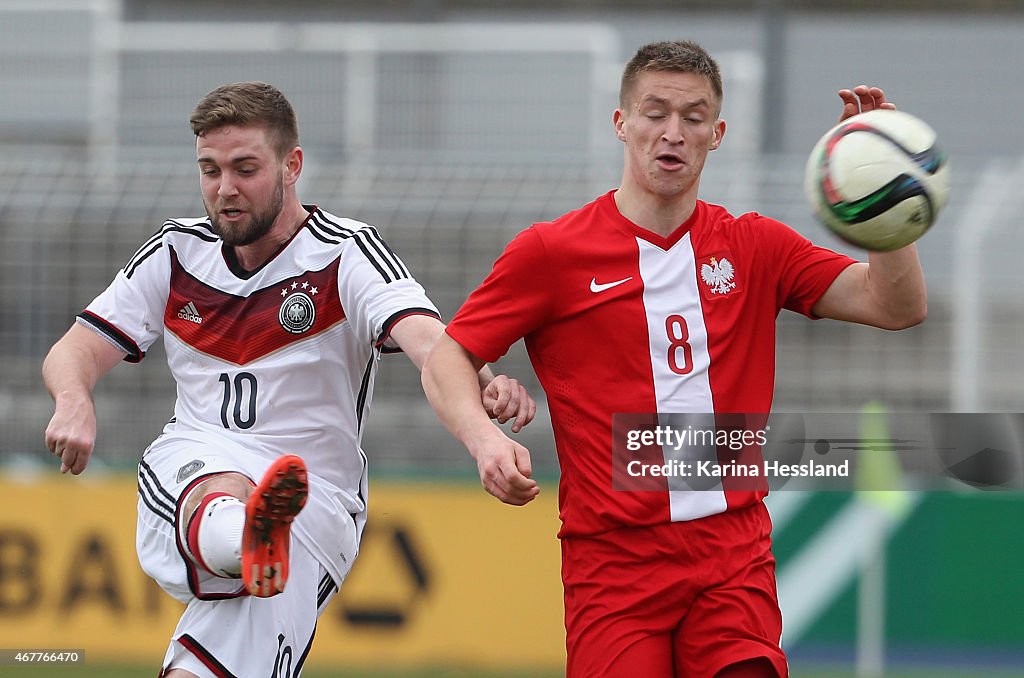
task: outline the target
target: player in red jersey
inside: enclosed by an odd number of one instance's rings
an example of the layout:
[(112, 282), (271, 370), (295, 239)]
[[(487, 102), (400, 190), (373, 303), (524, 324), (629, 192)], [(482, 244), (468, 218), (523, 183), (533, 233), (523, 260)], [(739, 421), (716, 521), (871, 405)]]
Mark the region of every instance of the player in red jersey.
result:
[[(336, 593), (356, 558), (366, 517), (367, 460), (360, 443), (381, 353), (403, 351), (419, 367), (443, 329), (437, 310), (406, 267), (373, 227), (300, 203), (295, 189), (304, 163), (293, 109), (281, 92), (262, 82), (220, 86), (201, 100), (191, 117), (206, 218), (168, 220), (136, 253), (46, 357), (42, 374), (56, 406), (45, 434), (47, 448), (61, 459), (61, 472), (83, 473), (92, 454), (97, 430), (92, 388), (117, 362), (140, 362), (149, 346), (162, 337), (178, 392), (174, 416), (139, 461), (137, 549), (141, 566), (167, 592), (187, 605), (162, 663), (164, 678), (298, 675), (310, 649), (317, 618)], [(535, 406), (518, 383), (483, 370), (478, 395), (499, 420), (515, 417), (517, 428), (531, 420)]]
[[(626, 66), (613, 128), (625, 147), (621, 186), (553, 222), (534, 224), (511, 241), (485, 281), (471, 294), (431, 353), (423, 372), (425, 390), (440, 418), (475, 458), (484, 488), (503, 502), (521, 506), (538, 495), (528, 451), (487, 420), (476, 393), (474, 372), (522, 337), (548, 399), (561, 471), (559, 497), (569, 677), (653, 676), (729, 677), (789, 675), (780, 643), (781, 625), (764, 489), (720, 484), (695, 492), (663, 479), (660, 491), (616, 491), (613, 481), (613, 414), (632, 413), (769, 413), (774, 389), (775, 319), (782, 309), (898, 330), (922, 322), (926, 312), (925, 280), (913, 245), (888, 253), (870, 253), (866, 264), (816, 246), (782, 223), (754, 213), (736, 216), (697, 197), (706, 156), (724, 141), (721, 77), (716, 63), (699, 45), (672, 41), (643, 46)], [(893, 107), (879, 88), (840, 90), (844, 118), (863, 110)]]

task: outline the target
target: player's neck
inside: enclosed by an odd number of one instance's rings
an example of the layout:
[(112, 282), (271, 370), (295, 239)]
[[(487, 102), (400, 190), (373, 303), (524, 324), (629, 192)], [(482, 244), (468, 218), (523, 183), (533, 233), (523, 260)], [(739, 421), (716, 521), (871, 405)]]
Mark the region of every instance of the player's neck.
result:
[(692, 215), (696, 206), (696, 190), (669, 200), (665, 200), (624, 183), (613, 195), (618, 211), (633, 223), (662, 237), (667, 237)]
[(234, 248), (235, 257), (239, 265), (246, 271), (254, 271), (263, 265), (279, 251), (283, 245), (289, 241), (309, 217), (309, 212), (296, 200), (286, 203), (286, 208), (282, 210), (275, 220), (273, 225), (268, 233), (257, 241), (249, 245)]

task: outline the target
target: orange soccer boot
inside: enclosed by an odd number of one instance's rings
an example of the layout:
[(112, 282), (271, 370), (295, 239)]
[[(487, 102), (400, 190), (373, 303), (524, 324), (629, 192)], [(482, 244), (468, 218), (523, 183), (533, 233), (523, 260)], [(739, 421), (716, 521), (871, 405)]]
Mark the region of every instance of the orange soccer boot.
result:
[(245, 525), (242, 538), (242, 579), (250, 594), (257, 597), (271, 597), (283, 591), (288, 580), (291, 523), (304, 506), (308, 493), (307, 470), (301, 458), (294, 455), (284, 455), (273, 462), (247, 501)]

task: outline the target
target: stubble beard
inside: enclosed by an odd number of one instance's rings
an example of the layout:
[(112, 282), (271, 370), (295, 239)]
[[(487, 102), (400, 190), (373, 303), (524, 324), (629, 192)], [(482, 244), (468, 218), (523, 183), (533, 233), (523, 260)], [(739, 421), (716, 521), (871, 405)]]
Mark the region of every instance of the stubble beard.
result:
[(240, 247), (250, 245), (258, 241), (269, 233), (276, 219), (283, 207), (283, 182), (278, 182), (275, 188), (273, 197), (266, 210), (258, 213), (252, 212), (248, 223), (242, 223), (227, 225), (222, 222), (219, 211), (206, 206), (212, 229), (227, 246)]

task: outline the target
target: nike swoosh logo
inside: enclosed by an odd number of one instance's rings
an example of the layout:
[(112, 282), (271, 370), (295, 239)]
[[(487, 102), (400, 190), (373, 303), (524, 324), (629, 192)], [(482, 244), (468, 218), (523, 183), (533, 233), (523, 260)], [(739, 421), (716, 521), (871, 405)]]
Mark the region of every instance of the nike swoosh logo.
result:
[(617, 281), (606, 283), (597, 283), (596, 277), (591, 280), (590, 287), (591, 292), (598, 293), (612, 288), (627, 282), (633, 279), (633, 275), (629, 277)]

